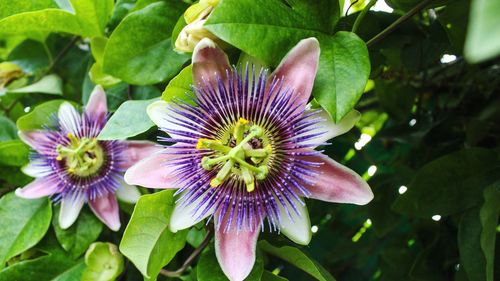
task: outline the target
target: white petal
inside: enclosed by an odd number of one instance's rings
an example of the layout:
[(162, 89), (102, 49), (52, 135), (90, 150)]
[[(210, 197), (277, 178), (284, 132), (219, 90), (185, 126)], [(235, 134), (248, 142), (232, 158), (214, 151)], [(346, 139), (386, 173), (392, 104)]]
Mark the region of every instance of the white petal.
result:
[(293, 198), (292, 199), (297, 209), (300, 213), (300, 217), (297, 213), (287, 202), (287, 208), (290, 214), (286, 211), (282, 205), (279, 205), (280, 210), (281, 222), (281, 227), (280, 229), (282, 233), (295, 243), (303, 245), (308, 245), (310, 241), (312, 236), (310, 220), (308, 212), (307, 207), (300, 202)]
[[(173, 111), (171, 105), (164, 101), (157, 101), (147, 106), (147, 112), (150, 118), (158, 127), (166, 129), (168, 132), (169, 130), (176, 131), (184, 131), (193, 132), (184, 126), (177, 125), (184, 122), (191, 123), (192, 121), (183, 116), (178, 114)], [(170, 137), (177, 138), (181, 137), (173, 133), (169, 133)]]
[(36, 178), (46, 176), (50, 174), (52, 170), (42, 159), (34, 159), (36, 160), (31, 160), (28, 164), (21, 168), (22, 172), (29, 176)]
[(76, 220), (85, 202), (84, 196), (78, 196), (76, 197), (70, 196), (66, 197), (63, 197), (61, 201), (61, 205), (59, 217), (59, 224), (62, 229), (66, 229), (70, 227)]
[(184, 205), (176, 204), (173, 211), (170, 221), (169, 227), (172, 232), (176, 232), (190, 227), (196, 224), (212, 214), (213, 210), (208, 211), (203, 217), (199, 217), (204, 208), (200, 208), (198, 204), (202, 199), (204, 197), (199, 197), (201, 198), (188, 205)]
[[(307, 134), (321, 134), (321, 135), (303, 142), (305, 144), (320, 144), (324, 143), (333, 138), (343, 134), (351, 130), (360, 118), (361, 114), (357, 111), (353, 110), (346, 115), (339, 123), (335, 124), (328, 113), (323, 109), (319, 109), (320, 111), (310, 118), (318, 118), (323, 120), (314, 125), (315, 127), (313, 130), (308, 132)], [(307, 110), (305, 114), (309, 113)]]
[(135, 204), (138, 200), (141, 195), (139, 191), (136, 186), (126, 184), (122, 179), (122, 181), (121, 185), (116, 191), (116, 195), (120, 201), (127, 202), (125, 203)]
[(60, 107), (58, 112), (58, 116), (59, 122), (63, 130), (67, 131), (65, 132), (77, 133), (81, 123), (81, 119), (80, 115), (76, 110), (71, 104), (67, 102), (63, 102)]

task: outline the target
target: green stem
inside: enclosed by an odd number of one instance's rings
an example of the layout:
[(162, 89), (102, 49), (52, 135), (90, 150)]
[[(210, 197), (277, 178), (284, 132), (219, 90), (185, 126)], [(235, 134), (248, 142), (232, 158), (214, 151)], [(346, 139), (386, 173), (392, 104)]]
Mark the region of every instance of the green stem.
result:
[(356, 33), (363, 19), (368, 11), (376, 4), (377, 0), (371, 0), (364, 8), (357, 17), (352, 28), (352, 32), (355, 33)]
[(370, 47), (374, 44), (381, 40), (391, 33), (400, 26), (400, 25), (408, 20), (427, 6), (432, 2), (435, 0), (424, 0), (418, 4), (410, 10), (405, 14), (399, 18), (389, 26), (385, 29), (379, 33), (367, 42), (367, 46)]

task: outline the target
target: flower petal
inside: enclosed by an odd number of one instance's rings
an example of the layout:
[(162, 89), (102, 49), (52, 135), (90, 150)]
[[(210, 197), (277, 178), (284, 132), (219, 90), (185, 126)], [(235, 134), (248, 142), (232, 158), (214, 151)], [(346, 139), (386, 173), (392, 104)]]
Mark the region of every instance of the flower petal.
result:
[(308, 245), (310, 241), (312, 236), (310, 219), (307, 208), (304, 203), (300, 202), (296, 199), (292, 197), (293, 203), (297, 209), (300, 215), (290, 206), (284, 208), (281, 204), (279, 205), (281, 221), (280, 227), (280, 231), (292, 241), (298, 244), (304, 245)]
[(181, 124), (192, 124), (193, 121), (177, 113), (173, 110), (172, 105), (164, 101), (157, 101), (150, 104), (147, 108), (147, 112), (150, 118), (158, 127), (163, 129), (173, 138), (183, 138), (174, 132), (179, 131), (194, 133), (196, 133)]
[(197, 44), (193, 52), (192, 58), (193, 70), (193, 82), (196, 87), (199, 83), (203, 83), (203, 79), (215, 82), (218, 74), (222, 80), (226, 77), (226, 70), (231, 68), (230, 66), (228, 58), (224, 51), (217, 46), (213, 41), (207, 38), (204, 38)]
[(152, 155), (157, 152), (161, 151), (162, 149), (160, 146), (153, 142), (145, 141), (127, 141), (127, 147), (123, 153), (124, 162), (123, 162), (122, 166), (125, 170), (129, 168), (136, 163)]
[(38, 158), (39, 159), (34, 159), (29, 162), (28, 164), (21, 168), (22, 172), (29, 176), (36, 178), (38, 178), (43, 177), (48, 175), (52, 172), (52, 168), (42, 159)]
[(173, 211), (170, 219), (170, 223), (169, 227), (172, 232), (176, 232), (190, 227), (196, 224), (212, 214), (214, 211), (209, 211), (205, 213), (201, 218), (200, 216), (201, 212), (198, 212), (202, 210), (199, 205), (203, 197), (201, 195), (200, 198), (192, 203), (187, 205), (180, 204), (176, 204)]
[(112, 230), (114, 231), (118, 231), (121, 225), (119, 217), (119, 207), (114, 193), (109, 192), (108, 194), (94, 199), (89, 201), (89, 205), (92, 210), (96, 216)]
[[(317, 109), (320, 111), (311, 118), (320, 118), (320, 121), (314, 125), (314, 129), (308, 132), (307, 134), (314, 135), (318, 135), (317, 137), (309, 139), (305, 141), (301, 142), (301, 144), (311, 144), (320, 145), (335, 137), (336, 137), (345, 133), (352, 129), (359, 119), (360, 119), (361, 115), (357, 110), (353, 110), (346, 115), (339, 123), (335, 124), (329, 114), (323, 109)], [(305, 114), (308, 114), (307, 110)]]
[(364, 205), (370, 202), (374, 196), (368, 184), (355, 172), (324, 155), (319, 155), (317, 156), (310, 156), (304, 157), (304, 160), (317, 163), (324, 163), (316, 169), (319, 174), (314, 176), (314, 184), (307, 186), (308, 190), (313, 194), (309, 197), (328, 202), (349, 203), (360, 205)]
[(43, 178), (39, 178), (34, 180), (34, 181), (22, 188), (17, 188), (14, 193), (19, 197), (23, 198), (30, 199), (38, 198), (51, 195), (58, 192), (58, 185), (49, 180)]
[[(243, 281), (248, 276), (252, 269), (255, 262), (256, 243), (260, 231), (260, 227), (256, 227), (252, 230), (242, 229), (238, 231), (236, 227), (232, 227), (229, 231), (224, 231), (224, 222), (221, 227), (215, 231), (215, 246), (217, 259), (225, 275), (232, 281)], [(217, 214), (215, 217), (215, 225), (218, 225), (218, 216)]]
[(77, 134), (78, 131), (81, 125), (81, 117), (80, 115), (74, 107), (68, 102), (64, 102), (60, 105), (59, 109), (58, 114), (59, 123), (61, 127), (66, 133), (70, 133)]
[(297, 45), (292, 48), (282, 60), (280, 64), (277, 68), (271, 75), (269, 81), (270, 81), (275, 77), (278, 79), (284, 79), (284, 85), (293, 87), (295, 98), (296, 96), (295, 104), (305, 106), (311, 94), (319, 62), (320, 48), (319, 41), (315, 38), (311, 37), (300, 41)]
[(174, 170), (169, 166), (167, 166), (165, 162), (174, 158), (173, 154), (167, 154), (167, 149), (154, 154), (147, 158), (142, 160), (127, 170), (124, 176), (125, 182), (132, 185), (138, 185), (151, 188), (175, 188), (174, 184), (177, 179), (177, 177), (173, 175)]
[(104, 90), (101, 85), (96, 85), (91, 93), (88, 101), (85, 107), (85, 111), (87, 115), (95, 119), (100, 119), (105, 118), (108, 112), (106, 94)]
[(85, 201), (85, 196), (68, 196), (61, 199), (61, 206), (59, 216), (59, 224), (62, 229), (66, 229), (70, 227), (76, 221)]
[(141, 194), (137, 187), (126, 183), (122, 180), (121, 179), (121, 184), (116, 191), (116, 195), (119, 200), (122, 201), (126, 203), (135, 204), (138, 200), (141, 195)]
[(32, 131), (19, 131), (18, 134), (19, 138), (25, 143), (29, 145), (30, 147), (43, 154), (48, 152), (50, 146), (48, 144), (52, 142), (48, 137), (48, 132), (43, 130), (34, 130)]

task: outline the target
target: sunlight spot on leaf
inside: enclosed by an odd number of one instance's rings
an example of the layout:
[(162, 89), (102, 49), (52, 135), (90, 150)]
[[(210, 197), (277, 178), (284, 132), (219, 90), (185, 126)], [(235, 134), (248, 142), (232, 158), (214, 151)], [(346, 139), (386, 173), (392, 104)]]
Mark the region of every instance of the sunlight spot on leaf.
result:
[(443, 64), (454, 62), (457, 58), (455, 55), (445, 54), (441, 57), (440, 62)]
[(417, 123), (417, 120), (415, 119), (411, 119), (409, 122), (409, 126), (412, 127)]
[(434, 215), (433, 217), (432, 215), (432, 220), (436, 221), (440, 221), (441, 220), (441, 216), (439, 215)]
[(393, 11), (393, 9), (387, 5), (385, 1), (381, 0), (376, 1), (378, 2), (369, 10), (376, 11), (380, 11), (390, 13), (394, 12)]
[(317, 233), (318, 229), (318, 226), (314, 225), (311, 227), (311, 232), (313, 233)]
[(407, 190), (408, 188), (405, 186), (400, 186), (398, 190), (399, 195), (400, 194), (404, 194)]

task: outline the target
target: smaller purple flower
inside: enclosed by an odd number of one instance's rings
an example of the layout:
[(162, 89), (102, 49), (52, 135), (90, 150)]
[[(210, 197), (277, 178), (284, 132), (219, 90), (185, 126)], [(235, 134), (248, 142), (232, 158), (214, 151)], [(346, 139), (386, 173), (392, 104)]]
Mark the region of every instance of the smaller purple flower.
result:
[(53, 126), (47, 125), (44, 130), (24, 131), (19, 132), (19, 137), (33, 149), (29, 164), (23, 168), (23, 172), (35, 178), (33, 182), (15, 192), (17, 196), (29, 199), (50, 196), (54, 201), (62, 203), (58, 222), (63, 229), (69, 228), (76, 220), (84, 204), (88, 203), (91, 209), (99, 219), (115, 232), (120, 228), (119, 211), (116, 197), (125, 202), (135, 203), (140, 194), (136, 187), (125, 183), (123, 179), (124, 171), (138, 161), (159, 150), (154, 143), (143, 141), (101, 141), (96, 138), (106, 123), (108, 110), (105, 92), (101, 86), (96, 86), (91, 95), (82, 115), (68, 102), (62, 103), (59, 109)]

